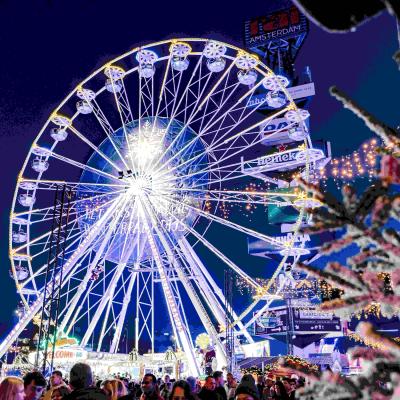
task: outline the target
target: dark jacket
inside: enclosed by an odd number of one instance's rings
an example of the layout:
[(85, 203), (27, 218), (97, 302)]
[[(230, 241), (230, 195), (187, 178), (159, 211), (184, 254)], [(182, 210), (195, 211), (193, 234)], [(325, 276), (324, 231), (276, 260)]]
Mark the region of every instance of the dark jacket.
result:
[(79, 389), (75, 390), (63, 398), (63, 400), (107, 400), (107, 397), (105, 393), (101, 390), (96, 387), (89, 387), (91, 388)]
[(202, 400), (222, 400), (219, 394), (215, 391), (211, 391), (203, 387), (198, 394), (198, 397)]
[(215, 390), (216, 393), (220, 396), (221, 400), (228, 400), (227, 398), (227, 394), (225, 388), (222, 386), (218, 386)]

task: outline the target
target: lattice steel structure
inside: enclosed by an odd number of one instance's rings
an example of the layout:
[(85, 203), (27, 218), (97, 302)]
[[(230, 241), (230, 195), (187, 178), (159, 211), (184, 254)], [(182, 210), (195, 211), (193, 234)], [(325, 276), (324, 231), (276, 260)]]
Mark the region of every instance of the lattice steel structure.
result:
[[(222, 215), (220, 206), (281, 204), (282, 198), (298, 207), (300, 225), (305, 203), (297, 204), (298, 194), (291, 192), (284, 194), (269, 190), (247, 191), (244, 187), (251, 177), (243, 167), (243, 161), (257, 161), (257, 152), (263, 149), (259, 127), (277, 117), (285, 117), (298, 131), (305, 130), (305, 139), (297, 149), (298, 164), (306, 175), (313, 156), (304, 123), (307, 116), (298, 109), (287, 93), (284, 80), (277, 76), (254, 55), (228, 44), (212, 40), (188, 38), (168, 40), (134, 49), (102, 66), (76, 87), (52, 114), (36, 138), (22, 169), (15, 194), (10, 227), (10, 256), (13, 275), (26, 312), (0, 346), (0, 356), (41, 309), (48, 295), (45, 289), (47, 263), (44, 257), (50, 248), (52, 206), (48, 205), (50, 194), (63, 182), (75, 192), (65, 243), (65, 263), (53, 278), (60, 284), (59, 333), (78, 337), (82, 346), (98, 351), (118, 352), (122, 333), (127, 321), (135, 325), (135, 347), (138, 351), (143, 341), (150, 342), (150, 351), (156, 351), (155, 312), (170, 319), (166, 323), (176, 339), (176, 345), (184, 351), (191, 373), (198, 376), (200, 369), (190, 331), (190, 320), (194, 314), (215, 345), (220, 367), (227, 365), (226, 351), (216, 326), (225, 324), (228, 310), (234, 336), (242, 336), (249, 342), (253, 341), (247, 329), (251, 324), (251, 312), (262, 297), (255, 299), (243, 309), (228, 307), (213, 270), (213, 265), (231, 268), (257, 290), (261, 288), (244, 267), (227, 255), (209, 232), (217, 228), (221, 237), (230, 230), (243, 242), (250, 235), (264, 240), (276, 247), (281, 259), (273, 267), (276, 275), (288, 256), (295, 253), (293, 243), (284, 244), (269, 236), (266, 227), (256, 228), (250, 220), (239, 217), (234, 213)], [(272, 93), (270, 113), (257, 113), (258, 105), (248, 107), (260, 85)], [(276, 166), (272, 182), (279, 182), (280, 166)], [(273, 100), (278, 93), (280, 102)]]

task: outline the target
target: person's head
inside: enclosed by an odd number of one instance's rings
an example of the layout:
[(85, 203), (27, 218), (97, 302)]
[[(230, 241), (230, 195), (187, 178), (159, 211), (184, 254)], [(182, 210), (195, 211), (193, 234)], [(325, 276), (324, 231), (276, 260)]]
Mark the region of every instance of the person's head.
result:
[(197, 389), (198, 389), (197, 385), (197, 381), (195, 377), (191, 376), (190, 376), (186, 378), (186, 381), (190, 387), (191, 393), (197, 393)]
[(82, 363), (77, 363), (71, 368), (70, 375), (70, 386), (75, 390), (87, 388), (93, 386), (94, 381), (92, 371), (89, 365)]
[(41, 373), (37, 371), (27, 373), (23, 378), (25, 395), (25, 400), (39, 400), (47, 384), (45, 378)]
[(169, 383), (170, 381), (170, 376), (169, 375), (165, 375), (164, 380), (165, 383)]
[(275, 383), (274, 388), (275, 392), (280, 396), (283, 398), (286, 398), (288, 394), (286, 390), (285, 386), (282, 381), (278, 380)]
[(214, 379), (215, 379), (216, 385), (217, 387), (222, 386), (224, 385), (225, 381), (224, 382), (223, 372), (219, 371), (215, 371), (213, 375)]
[(284, 386), (287, 393), (290, 394), (292, 390), (292, 388), (291, 379), (289, 378), (283, 378), (282, 380), (283, 386)]
[(67, 386), (61, 386), (57, 387), (53, 390), (51, 398), (53, 400), (61, 400), (67, 395), (71, 392), (70, 391)]
[(192, 398), (190, 385), (185, 381), (183, 380), (179, 380), (174, 383), (169, 399), (170, 400), (191, 400)]
[(147, 373), (149, 374), (145, 374), (143, 378), (141, 383), (141, 387), (142, 391), (146, 394), (148, 394), (152, 393), (157, 390), (157, 383), (156, 385), (157, 380), (155, 376), (153, 374)]
[(101, 386), (106, 395), (108, 400), (116, 400), (120, 397), (125, 396), (127, 393), (126, 387), (122, 381), (118, 379), (110, 379), (104, 381)]
[(238, 400), (259, 400), (259, 393), (254, 380), (253, 376), (249, 374), (243, 376), (241, 381), (236, 390), (235, 395), (235, 399)]
[(207, 390), (214, 391), (216, 388), (216, 384), (215, 380), (213, 376), (207, 376), (205, 380), (205, 382), (204, 386)]
[(24, 390), (24, 382), (20, 378), (14, 377), (6, 377), (0, 384), (0, 400), (24, 400), (25, 395)]
[(57, 370), (56, 370), (54, 371), (53, 371), (50, 377), (50, 383), (51, 387), (59, 386), (59, 385), (63, 383), (62, 375), (61, 371)]
[(273, 379), (271, 378), (273, 377), (267, 376), (266, 380), (265, 378), (265, 383), (267, 387), (272, 387), (274, 384), (275, 383)]

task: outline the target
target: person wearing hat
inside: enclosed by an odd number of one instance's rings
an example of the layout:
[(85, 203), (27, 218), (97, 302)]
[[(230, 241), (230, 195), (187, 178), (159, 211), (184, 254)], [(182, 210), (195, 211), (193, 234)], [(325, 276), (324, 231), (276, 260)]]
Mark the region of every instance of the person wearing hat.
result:
[(241, 381), (236, 390), (235, 396), (235, 400), (260, 400), (259, 394), (253, 376), (249, 374), (245, 375), (244, 375)]

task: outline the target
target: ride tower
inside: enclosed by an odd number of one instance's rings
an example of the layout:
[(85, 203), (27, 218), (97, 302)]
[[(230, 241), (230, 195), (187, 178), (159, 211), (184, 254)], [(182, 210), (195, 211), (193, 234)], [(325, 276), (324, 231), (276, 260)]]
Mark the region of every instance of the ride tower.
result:
[[(242, 168), (246, 173), (264, 181), (271, 190), (282, 194), (281, 203), (268, 206), (266, 221), (277, 239), (290, 248), (286, 262), (275, 270), (271, 278), (266, 281), (265, 303), (253, 315), (255, 336), (275, 339), (286, 342), (287, 353), (304, 355), (304, 349), (319, 338), (330, 334), (341, 335), (341, 325), (339, 320), (328, 313), (317, 313), (316, 306), (319, 302), (320, 295), (317, 281), (296, 270), (295, 266), (298, 261), (307, 262), (315, 260), (319, 257), (318, 249), (325, 241), (333, 239), (330, 233), (316, 235), (298, 234), (297, 228), (306, 226), (312, 222), (305, 212), (299, 221), (296, 208), (300, 206), (311, 208), (321, 206), (317, 200), (306, 198), (299, 188), (296, 180), (300, 177), (316, 184), (318, 173), (331, 159), (330, 142), (311, 139), (309, 103), (315, 94), (315, 89), (310, 68), (306, 67), (301, 74), (297, 74), (295, 67), (296, 58), (307, 36), (309, 27), (307, 19), (290, 1), (273, 4), (266, 15), (249, 20), (245, 24), (245, 45), (260, 56), (276, 75), (299, 108), (299, 112), (293, 115), (289, 112), (282, 118), (276, 118), (260, 127), (260, 135), (265, 148), (264, 155), (258, 158), (256, 162), (248, 162), (242, 159)], [(282, 105), (283, 91), (274, 86), (274, 82), (267, 82), (259, 91), (250, 106), (260, 105), (257, 112), (263, 113)], [(283, 252), (263, 241), (249, 237), (248, 242), (249, 254), (266, 258), (269, 265), (276, 265), (275, 259)], [(283, 195), (288, 193), (297, 194), (295, 201), (286, 201)], [(306, 152), (302, 151), (303, 141), (309, 144)], [(310, 163), (308, 171), (304, 166), (307, 158)]]

